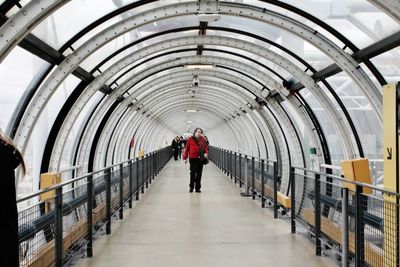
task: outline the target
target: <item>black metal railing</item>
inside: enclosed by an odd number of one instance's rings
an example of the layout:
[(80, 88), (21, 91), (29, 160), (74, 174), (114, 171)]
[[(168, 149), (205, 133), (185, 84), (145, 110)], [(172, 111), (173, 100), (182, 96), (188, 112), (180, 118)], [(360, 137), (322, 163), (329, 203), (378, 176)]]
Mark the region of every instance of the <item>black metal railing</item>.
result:
[(278, 175), (277, 162), (272, 160), (254, 157), (214, 147), (209, 147), (209, 156), (211, 161), (215, 163), (218, 167), (236, 183), (239, 182), (239, 186), (244, 187), (245, 191), (242, 195), (252, 197), (253, 200), (259, 195), (261, 202), (261, 207), (266, 207), (266, 203), (270, 203), (274, 210), (274, 217), (277, 218), (279, 208), (285, 209), (285, 207), (278, 205), (279, 179)]
[(279, 177), (277, 177), (277, 168), (279, 163), (215, 147), (209, 147), (210, 160), (227, 175), (234, 178), (235, 183), (239, 180), (240, 186), (245, 185), (245, 191), (242, 195), (251, 196), (254, 200), (257, 195), (261, 198), (261, 206), (265, 208), (265, 201), (270, 198), (274, 203), (274, 218), (277, 218), (278, 205), (285, 210), (290, 210), (290, 227), (293, 234), (298, 232), (297, 224), (305, 227), (315, 243), (315, 255), (321, 255), (323, 249), (331, 250), (341, 261), (342, 266), (399, 266), (399, 204), (400, 194), (371, 185), (350, 181), (338, 176), (328, 174), (322, 171), (315, 171), (297, 167), (291, 167), (289, 178), (290, 182), (290, 196), (279, 191)]
[[(107, 167), (61, 183), (39, 191), (26, 197), (17, 200), (17, 204), (22, 203), (29, 207), (19, 212), (20, 266), (61, 266), (66, 261), (79, 249), (86, 245), (87, 257), (93, 257), (93, 231), (105, 224), (105, 233), (110, 235), (113, 215), (123, 220), (125, 204), (131, 209), (134, 198), (138, 201), (140, 196), (172, 156), (170, 146), (162, 149), (146, 154), (142, 157), (129, 160)], [(42, 200), (39, 196), (51, 192), (52, 197)]]

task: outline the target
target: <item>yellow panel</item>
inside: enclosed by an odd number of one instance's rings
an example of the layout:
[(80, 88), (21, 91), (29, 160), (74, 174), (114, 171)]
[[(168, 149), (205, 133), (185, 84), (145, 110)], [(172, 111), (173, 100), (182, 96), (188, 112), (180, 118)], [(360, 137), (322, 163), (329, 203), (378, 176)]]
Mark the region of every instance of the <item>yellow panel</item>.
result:
[[(391, 84), (383, 87), (383, 135), (384, 141), (383, 145), (384, 173), (384, 187), (395, 192), (397, 189), (397, 181), (398, 171), (397, 167), (399, 159), (397, 158), (398, 144), (398, 135), (396, 126), (397, 114), (397, 105), (396, 100), (397, 96), (396, 89), (396, 84)], [(384, 216), (384, 266), (395, 266), (397, 260), (396, 258), (399, 245), (397, 241), (397, 236), (398, 222), (395, 215), (398, 211), (398, 207), (396, 205), (396, 198), (393, 196), (384, 195), (384, 208), (383, 212)]]
[(144, 151), (145, 150), (141, 149), (138, 151), (138, 156), (140, 160), (144, 155)]
[[(61, 175), (58, 173), (42, 173), (40, 177), (40, 189), (43, 189), (52, 186), (61, 182)], [(47, 192), (40, 195), (40, 200), (52, 199), (55, 195), (55, 190), (53, 190), (48, 192)]]
[[(398, 148), (396, 144), (397, 131), (396, 126), (397, 113), (396, 110), (396, 84), (391, 84), (383, 87), (383, 92), (384, 96), (383, 103), (383, 129), (384, 145), (383, 149), (384, 163), (384, 187), (390, 190), (396, 191), (397, 163), (398, 165), (397, 152), (396, 154)], [(387, 197), (386, 200), (387, 200), (391, 197)]]
[[(341, 162), (342, 173), (343, 173), (345, 179), (349, 180), (350, 181), (354, 181), (369, 184), (371, 184), (371, 176), (369, 167), (369, 163), (368, 159), (362, 158), (357, 159), (347, 160)], [(355, 191), (357, 187), (353, 184), (348, 183), (344, 183), (344, 185), (342, 186), (349, 188), (349, 189)], [(363, 188), (363, 193), (367, 194), (371, 194), (372, 193), (372, 189), (368, 188), (364, 187), (366, 188)]]

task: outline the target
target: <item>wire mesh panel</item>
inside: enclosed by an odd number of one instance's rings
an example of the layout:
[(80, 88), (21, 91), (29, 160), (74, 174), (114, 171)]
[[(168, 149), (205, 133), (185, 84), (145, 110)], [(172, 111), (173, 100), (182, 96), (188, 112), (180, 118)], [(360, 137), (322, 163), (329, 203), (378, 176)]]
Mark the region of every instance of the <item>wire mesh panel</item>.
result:
[(19, 212), (19, 221), (18, 219), (19, 229), (20, 255), (20, 266), (40, 266), (40, 255), (46, 255), (46, 261), (49, 265), (55, 263), (55, 258), (54, 241), (52, 242), (54, 235), (54, 230), (55, 212), (46, 212), (46, 209), (50, 210), (52, 207), (51, 202), (54, 202), (54, 198), (50, 198), (45, 202), (41, 202), (24, 210)]
[[(315, 224), (314, 220), (315, 212), (315, 179), (310, 175), (312, 174), (302, 171), (298, 171), (294, 174), (294, 178), (296, 182), (296, 187), (298, 190), (296, 191), (295, 204), (297, 211), (296, 219), (304, 223), (310, 227), (310, 229), (314, 229)], [(301, 188), (301, 190), (298, 189)]]
[(261, 168), (261, 161), (258, 159), (257, 158), (254, 162), (254, 176), (255, 174), (254, 181), (254, 189), (256, 192), (261, 194), (262, 189), (261, 188), (261, 175), (262, 177)]
[[(391, 224), (396, 220), (396, 213), (390, 212), (396, 210), (396, 204), (389, 201), (385, 202), (382, 197), (381, 199), (374, 196), (363, 194), (362, 209), (364, 212), (363, 216), (364, 232), (364, 258), (365, 262), (364, 266), (395, 266), (397, 264), (390, 264), (391, 260), (396, 258), (396, 252), (392, 252), (389, 246), (386, 255), (388, 260), (386, 265), (384, 263), (384, 229), (387, 229), (388, 234), (387, 238), (396, 240), (396, 235), (391, 231), (396, 231), (395, 223)], [(387, 223), (385, 228), (383, 221), (386, 208), (388, 212), (386, 220)]]

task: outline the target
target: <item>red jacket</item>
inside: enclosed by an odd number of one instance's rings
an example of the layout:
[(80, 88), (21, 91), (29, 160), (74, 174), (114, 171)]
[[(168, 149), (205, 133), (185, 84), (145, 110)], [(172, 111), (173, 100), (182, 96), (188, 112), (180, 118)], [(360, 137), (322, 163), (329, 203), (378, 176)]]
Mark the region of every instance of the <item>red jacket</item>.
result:
[(208, 146), (207, 146), (205, 138), (203, 137), (198, 138), (198, 141), (199, 145), (197, 145), (197, 144), (193, 137), (189, 137), (188, 141), (187, 139), (186, 147), (184, 151), (183, 159), (186, 160), (188, 157), (189, 155), (189, 159), (199, 158), (199, 146), (201, 147), (204, 152), (208, 154)]

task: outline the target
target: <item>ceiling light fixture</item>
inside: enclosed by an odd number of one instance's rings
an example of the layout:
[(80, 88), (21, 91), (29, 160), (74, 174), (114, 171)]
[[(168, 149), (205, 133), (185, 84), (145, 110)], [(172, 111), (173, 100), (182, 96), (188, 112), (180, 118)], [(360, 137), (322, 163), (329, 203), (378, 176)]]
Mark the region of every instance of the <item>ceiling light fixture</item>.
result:
[(191, 69), (210, 69), (214, 67), (213, 65), (209, 64), (189, 64), (191, 65), (186, 65), (186, 68)]

